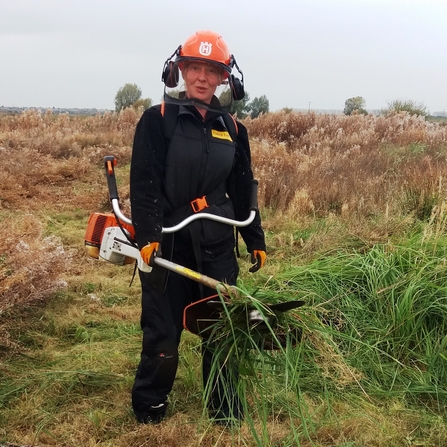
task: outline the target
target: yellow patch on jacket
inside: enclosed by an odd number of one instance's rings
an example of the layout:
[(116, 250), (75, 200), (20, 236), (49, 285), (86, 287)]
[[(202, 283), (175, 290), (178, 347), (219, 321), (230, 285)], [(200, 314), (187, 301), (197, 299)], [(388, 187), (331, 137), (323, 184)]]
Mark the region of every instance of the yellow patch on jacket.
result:
[(226, 131), (220, 131), (212, 129), (211, 133), (214, 138), (222, 139), (232, 141), (230, 134)]

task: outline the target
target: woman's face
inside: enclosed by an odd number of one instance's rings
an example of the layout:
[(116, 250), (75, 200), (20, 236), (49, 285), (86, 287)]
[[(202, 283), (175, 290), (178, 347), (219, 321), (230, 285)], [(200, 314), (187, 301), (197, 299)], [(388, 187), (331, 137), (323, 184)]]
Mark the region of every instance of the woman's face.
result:
[(217, 65), (193, 61), (192, 61), (187, 64), (182, 73), (186, 89), (186, 93), (188, 97), (198, 99), (209, 104), (216, 90), (217, 86), (221, 84), (222, 80), (222, 70)]

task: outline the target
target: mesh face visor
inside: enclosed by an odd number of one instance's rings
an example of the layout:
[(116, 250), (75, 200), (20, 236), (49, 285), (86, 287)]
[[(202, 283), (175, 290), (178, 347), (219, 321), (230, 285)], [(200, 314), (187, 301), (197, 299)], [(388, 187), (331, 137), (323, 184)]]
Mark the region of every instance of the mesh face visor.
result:
[[(199, 58), (191, 58), (177, 57), (174, 61), (170, 61), (165, 65), (162, 78), (165, 85), (164, 92), (164, 101), (168, 103), (173, 103), (181, 105), (192, 105), (203, 109), (220, 113), (229, 111), (232, 103), (232, 82), (231, 69), (229, 66), (216, 62), (205, 61)], [(186, 73), (195, 66), (203, 69), (203, 88), (207, 90), (207, 94), (213, 96), (205, 101), (203, 95), (194, 88), (202, 83), (197, 81), (188, 85), (186, 79), (194, 79), (194, 75), (190, 76)]]

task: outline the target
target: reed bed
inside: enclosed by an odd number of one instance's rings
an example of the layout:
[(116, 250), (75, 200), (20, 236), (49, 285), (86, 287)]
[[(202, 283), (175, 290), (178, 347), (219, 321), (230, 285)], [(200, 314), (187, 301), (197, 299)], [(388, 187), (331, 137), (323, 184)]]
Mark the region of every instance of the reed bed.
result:
[(370, 216), (381, 214), (400, 215), (415, 212), (421, 217), (430, 215), (431, 208), (439, 197), (444, 197), (446, 191), (445, 176), (447, 141), (447, 127), (428, 122), (422, 118), (404, 113), (389, 116), (361, 115), (347, 116), (286, 113), (282, 113), (262, 115), (255, 120), (246, 120), (253, 144), (253, 162), (260, 181), (260, 204), (281, 213), (286, 212), (297, 217), (308, 214), (326, 217), (328, 213)]

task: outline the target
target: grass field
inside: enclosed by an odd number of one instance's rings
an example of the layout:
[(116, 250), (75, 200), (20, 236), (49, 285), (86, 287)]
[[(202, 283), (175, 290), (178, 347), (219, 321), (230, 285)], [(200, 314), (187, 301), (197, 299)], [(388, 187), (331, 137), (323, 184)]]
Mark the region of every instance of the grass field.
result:
[(297, 446), (390, 447), (447, 445), (447, 230), (447, 126), (405, 114), (385, 116), (345, 116), (278, 112), (245, 121), (251, 137), (253, 166), (260, 185), (259, 202), (267, 238), (268, 263), (257, 275), (248, 274), (249, 260), (242, 244), (240, 289), (260, 302), (289, 299), (304, 299), (307, 305), (290, 313), (281, 323), (286, 330), (299, 329), (303, 334), (301, 342), (273, 352), (247, 348), (250, 339), (244, 331), (234, 332), (222, 344), (233, 351), (241, 373), (238, 391), (243, 398), (247, 416), (241, 427), (227, 429), (211, 424), (204, 410), (200, 373), (200, 339), (186, 331), (182, 339), (179, 368), (166, 420), (158, 426), (137, 425), (131, 410), (130, 391), (141, 348), (139, 282), (133, 279), (133, 266), (116, 266), (87, 257), (82, 246), (89, 213), (110, 210), (102, 163), (104, 155), (115, 155), (118, 160), (117, 175), (122, 207), (129, 214), (128, 179), (132, 137), (140, 113), (127, 108), (123, 113), (81, 118), (28, 111), (16, 116), (0, 116), (0, 220), (3, 230), (0, 240), (0, 446), (136, 446)]

